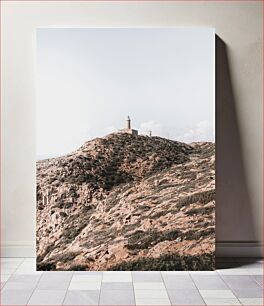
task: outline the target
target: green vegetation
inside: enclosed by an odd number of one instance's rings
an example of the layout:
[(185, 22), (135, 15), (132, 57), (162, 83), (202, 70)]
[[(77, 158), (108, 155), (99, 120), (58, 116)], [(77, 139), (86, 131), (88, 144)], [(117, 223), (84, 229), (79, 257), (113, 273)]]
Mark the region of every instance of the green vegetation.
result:
[(86, 271), (88, 267), (86, 266), (88, 265), (81, 265), (83, 264), (78, 265), (76, 264), (71, 266), (66, 270), (69, 271)]
[(163, 211), (161, 211), (152, 215), (151, 218), (154, 219), (158, 219), (162, 216), (164, 216), (169, 212), (165, 210)]
[(215, 211), (215, 207), (209, 206), (211, 207), (205, 207), (193, 208), (185, 212), (186, 214), (186, 215), (190, 216), (197, 215), (204, 215), (213, 213)]
[(147, 249), (163, 241), (173, 241), (179, 238), (182, 240), (199, 240), (200, 238), (204, 238), (213, 234), (214, 234), (214, 228), (212, 227), (207, 229), (199, 231), (200, 230), (190, 230), (184, 233), (178, 230), (174, 230), (165, 232), (161, 232), (153, 230), (149, 230), (145, 231), (139, 230), (131, 234), (128, 239), (128, 244), (125, 246), (130, 250), (134, 250)]
[(73, 226), (69, 228), (65, 228), (62, 233), (62, 235), (64, 238), (64, 242), (68, 241), (69, 242), (73, 240), (86, 226), (87, 224), (87, 220), (83, 220), (85, 221), (79, 223), (78, 226)]
[(128, 243), (126, 246), (129, 250), (140, 249), (146, 249), (153, 246), (158, 243), (167, 240), (172, 241), (178, 238), (180, 234), (179, 230), (175, 230), (167, 232), (160, 232), (153, 230), (143, 231), (139, 230), (135, 232), (128, 238)]
[(191, 204), (196, 203), (206, 204), (210, 202), (211, 201), (215, 200), (215, 189), (211, 190), (195, 193), (191, 195), (184, 197), (180, 198), (177, 202), (175, 207), (180, 208), (188, 206)]
[(38, 262), (37, 260), (37, 271), (49, 271), (56, 270), (56, 264), (52, 263), (46, 263)]
[(138, 209), (142, 211), (146, 211), (150, 210), (151, 207), (147, 205), (140, 205), (139, 204)]
[(117, 265), (111, 267), (107, 270), (120, 271), (171, 271), (202, 270), (215, 270), (215, 257), (214, 253), (207, 253), (209, 254), (196, 255), (190, 256), (192, 255), (185, 255), (183, 256), (175, 254), (171, 255), (163, 255), (157, 258), (142, 258), (138, 260), (128, 261), (124, 261)]
[(182, 234), (183, 241), (184, 240), (191, 240), (189, 241), (195, 240), (199, 240), (200, 238), (204, 238), (208, 236), (216, 234), (215, 233), (215, 229), (212, 227), (204, 230), (189, 230), (189, 231)]
[(67, 263), (65, 262), (71, 261), (78, 255), (80, 254), (77, 252), (69, 252), (64, 254), (58, 255), (55, 256), (57, 257), (53, 257), (52, 260), (55, 262), (62, 262)]

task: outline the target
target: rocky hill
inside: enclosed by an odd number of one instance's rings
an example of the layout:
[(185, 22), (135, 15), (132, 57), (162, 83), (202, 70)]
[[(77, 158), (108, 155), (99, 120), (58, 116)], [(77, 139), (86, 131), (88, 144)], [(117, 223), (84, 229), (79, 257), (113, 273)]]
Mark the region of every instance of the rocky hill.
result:
[(87, 142), (75, 152), (62, 157), (37, 161), (37, 261), (39, 270), (200, 270), (214, 269), (214, 241), (215, 181), (215, 147), (213, 143), (194, 143), (190, 145), (158, 137), (138, 136), (127, 134), (111, 134), (103, 138), (98, 138)]

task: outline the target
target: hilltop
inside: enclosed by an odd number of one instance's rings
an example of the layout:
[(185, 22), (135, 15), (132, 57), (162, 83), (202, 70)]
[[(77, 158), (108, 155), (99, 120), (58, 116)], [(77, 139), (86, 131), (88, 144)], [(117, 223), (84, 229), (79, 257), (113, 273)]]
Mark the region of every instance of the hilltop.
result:
[(110, 134), (110, 135), (89, 141), (73, 153), (58, 158), (48, 159), (37, 162), (37, 244), (38, 268), (46, 270), (130, 270), (213, 269), (214, 237), (215, 179), (214, 170), (214, 143), (194, 143), (190, 145), (162, 138), (125, 134)]

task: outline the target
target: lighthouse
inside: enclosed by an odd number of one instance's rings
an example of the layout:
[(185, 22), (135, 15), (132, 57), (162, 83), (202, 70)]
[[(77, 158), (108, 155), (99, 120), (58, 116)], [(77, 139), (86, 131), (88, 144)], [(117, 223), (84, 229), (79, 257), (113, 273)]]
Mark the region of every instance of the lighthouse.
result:
[(126, 127), (129, 131), (131, 128), (131, 120), (129, 116), (128, 115), (126, 122), (127, 122)]
[(118, 133), (125, 133), (133, 135), (138, 135), (138, 131), (134, 129), (131, 128), (132, 124), (131, 126), (131, 120), (129, 115), (126, 120), (126, 123), (125, 128), (118, 130)]

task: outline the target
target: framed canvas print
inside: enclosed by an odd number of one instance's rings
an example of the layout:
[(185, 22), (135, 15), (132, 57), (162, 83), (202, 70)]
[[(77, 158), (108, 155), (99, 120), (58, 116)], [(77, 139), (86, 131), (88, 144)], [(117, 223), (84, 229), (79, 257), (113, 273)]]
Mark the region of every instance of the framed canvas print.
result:
[(37, 157), (36, 190), (37, 220), (37, 270), (81, 270), (86, 271), (119, 270), (213, 270), (215, 247), (215, 46), (215, 31), (210, 28), (43, 28), (37, 30)]

